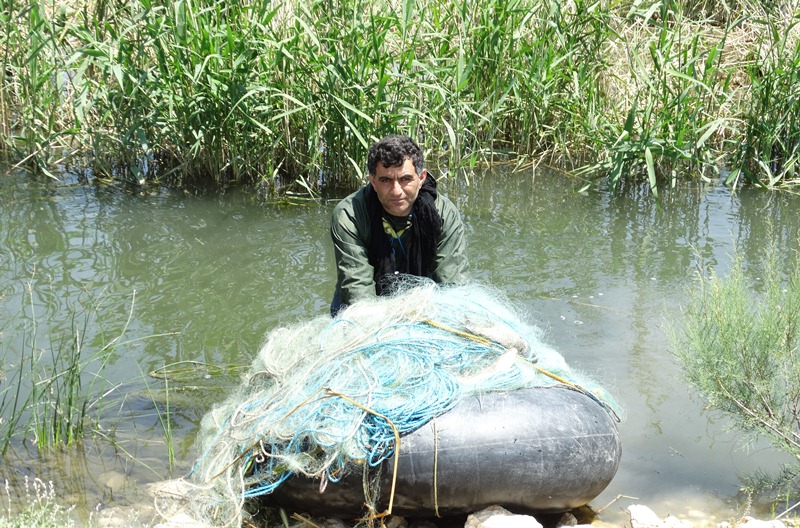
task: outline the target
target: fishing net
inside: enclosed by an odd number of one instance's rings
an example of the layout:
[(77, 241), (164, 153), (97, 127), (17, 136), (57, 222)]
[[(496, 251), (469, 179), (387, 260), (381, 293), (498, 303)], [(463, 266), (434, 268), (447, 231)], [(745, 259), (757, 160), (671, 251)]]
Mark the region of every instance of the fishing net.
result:
[(321, 483), (334, 482), (355, 471), (377, 466), (394, 454), (396, 436), (414, 431), (470, 395), (565, 383), (590, 395), (616, 416), (620, 412), (616, 403), (597, 383), (571, 370), (561, 355), (542, 341), (542, 329), (522, 321), (518, 311), (493, 290), (478, 286), (443, 287), (418, 279), (399, 289), (395, 295), (352, 304), (332, 319), (326, 316), (272, 331), (237, 391), (204, 417), (199, 435), (200, 457), (190, 475), (193, 514), (207, 523), (240, 525), (245, 500), (272, 492), (293, 474), (320, 479)]

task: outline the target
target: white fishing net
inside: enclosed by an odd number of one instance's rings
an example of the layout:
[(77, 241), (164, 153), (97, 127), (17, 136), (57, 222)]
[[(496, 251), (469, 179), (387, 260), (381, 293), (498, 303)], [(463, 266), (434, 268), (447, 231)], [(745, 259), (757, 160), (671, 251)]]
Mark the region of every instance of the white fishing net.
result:
[(396, 436), (411, 432), (450, 409), (470, 394), (561, 384), (586, 392), (616, 416), (619, 409), (613, 400), (597, 383), (572, 371), (559, 353), (543, 342), (541, 329), (523, 321), (519, 311), (490, 289), (479, 286), (442, 287), (425, 280), (413, 280), (393, 296), (357, 303), (344, 309), (334, 319), (324, 316), (271, 332), (239, 388), (204, 418), (198, 440), (200, 457), (185, 483), (192, 488), (187, 501), (193, 516), (211, 525), (241, 525), (244, 501), (272, 491), (293, 474), (319, 479), (322, 483), (335, 482), (353, 471), (361, 472), (365, 464), (375, 467), (394, 454)]

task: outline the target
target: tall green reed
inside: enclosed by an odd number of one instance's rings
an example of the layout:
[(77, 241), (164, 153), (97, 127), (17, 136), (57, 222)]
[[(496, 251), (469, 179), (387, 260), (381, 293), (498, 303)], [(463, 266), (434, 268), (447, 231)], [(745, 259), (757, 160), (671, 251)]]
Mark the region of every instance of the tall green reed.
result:
[[(93, 175), (141, 183), (156, 178), (215, 182), (253, 182), (271, 193), (280, 185), (312, 195), (325, 186), (353, 186), (364, 180), (363, 161), (370, 142), (392, 131), (416, 136), (433, 159), (451, 170), (533, 155), (606, 180), (615, 188), (623, 178), (648, 178), (652, 186), (686, 177), (713, 178), (736, 150), (736, 168), (759, 171), (767, 148), (758, 125), (739, 126), (761, 112), (756, 103), (747, 106), (738, 94), (745, 50), (737, 49), (746, 38), (731, 44), (731, 35), (754, 27), (765, 43), (775, 39), (744, 15), (753, 4), (769, 20), (782, 10), (746, 0), (717, 3), (670, 0), (595, 1), (587, 0), (401, 0), (386, 3), (357, 0), (272, 3), (225, 2), (218, 0), (75, 1), (64, 11), (51, 4), (11, 5), (3, 12), (5, 83), (0, 93), (4, 129), (17, 132), (5, 136), (6, 153), (50, 171), (65, 153), (93, 168)], [(791, 78), (793, 41), (788, 36), (782, 53), (754, 52), (747, 84), (771, 108), (792, 106)], [(788, 110), (785, 117), (774, 115), (780, 138), (791, 169), (793, 127)], [(771, 178), (791, 179), (793, 173), (780, 170)], [(773, 71), (765, 83), (757, 75)]]
[[(522, 119), (517, 126), (517, 142), (527, 147), (521, 151), (548, 152), (552, 160), (573, 166), (585, 159), (589, 143), (588, 139), (593, 133), (606, 96), (600, 88), (603, 76), (609, 65), (604, 42), (614, 33), (609, 9), (601, 2), (581, 1), (574, 2), (572, 10), (567, 9), (567, 3), (548, 1), (541, 6), (541, 19), (537, 21), (532, 38), (526, 42), (526, 59), (520, 80), (524, 89), (519, 95)], [(533, 75), (524, 75), (527, 69)]]
[[(388, 132), (405, 132), (420, 138), (431, 153), (444, 153), (450, 165), (490, 159), (495, 151), (517, 152), (531, 145), (531, 136), (553, 136), (548, 129), (533, 130), (544, 122), (562, 124), (561, 133), (568, 128), (561, 116), (549, 117), (548, 91), (560, 89), (559, 102), (573, 107), (563, 86), (574, 84), (570, 72), (543, 81), (529, 82), (529, 70), (557, 72), (564, 57), (583, 55), (568, 46), (582, 41), (582, 15), (591, 6), (578, 1), (578, 13), (567, 13), (559, 1), (547, 0), (504, 0), (490, 3), (407, 0), (397, 8), (365, 1), (293, 3), (279, 8), (198, 0), (183, 0), (162, 4), (109, 2), (85, 8), (62, 31), (64, 38), (50, 45), (70, 48), (66, 68), (72, 113), (84, 152), (90, 152), (95, 174), (137, 181), (163, 174), (219, 180), (255, 180), (271, 185), (276, 177), (299, 180), (308, 190), (321, 182), (352, 183), (363, 179), (362, 161), (369, 143)], [(540, 54), (538, 46), (545, 43), (560, 47), (556, 54)], [(537, 149), (565, 143), (561, 138), (535, 142)], [(528, 118), (527, 108), (543, 118)]]
[(743, 141), (736, 141), (731, 171), (727, 178), (729, 185), (741, 179), (757, 185), (772, 187), (778, 184), (798, 181), (798, 164), (800, 160), (800, 37), (800, 15), (795, 14), (787, 23), (768, 16), (757, 22), (765, 29), (760, 35), (755, 53), (747, 68), (751, 89), (743, 119), (744, 123)]
[(3, 26), (2, 43), (0, 102), (2, 106), (0, 126), (3, 150), (8, 158), (33, 170), (53, 177), (51, 170), (61, 162), (61, 150), (70, 148), (74, 130), (65, 115), (59, 111), (64, 105), (68, 78), (64, 67), (65, 51), (60, 41), (63, 36), (64, 13), (60, 10), (50, 14), (44, 2), (18, 3), (12, 0), (0, 11)]
[(90, 139), (94, 168), (99, 174), (142, 182), (148, 177), (173, 173), (178, 176), (195, 175), (199, 178), (233, 179), (260, 166), (261, 157), (242, 156), (238, 149), (251, 145), (259, 123), (253, 123), (249, 105), (259, 92), (248, 92), (249, 69), (258, 52), (248, 17), (240, 14), (238, 4), (205, 5), (181, 1), (163, 5), (144, 1), (139, 3), (118, 2), (106, 4), (105, 16), (113, 22), (94, 26), (90, 13), (70, 30), (73, 39), (84, 44), (75, 55), (76, 106), (82, 121), (93, 133)]
[(709, 24), (701, 24), (685, 18), (682, 3), (671, 0), (660, 0), (630, 9), (629, 17), (641, 24), (646, 38), (636, 38), (633, 45), (625, 44), (625, 53), (628, 58), (631, 88), (627, 113), (620, 115), (610, 112), (605, 114), (597, 149), (603, 153), (598, 161), (583, 168), (582, 173), (602, 172), (613, 189), (632, 174), (647, 178), (653, 192), (657, 194), (658, 184), (666, 181), (674, 186), (680, 172), (693, 173), (709, 179), (719, 168), (720, 155), (715, 142), (728, 128), (728, 118), (720, 111), (728, 103), (731, 72), (722, 68), (722, 58), (730, 28), (715, 32)]
[[(0, 422), (3, 426), (0, 449), (4, 455), (14, 444), (30, 440), (41, 450), (78, 444), (103, 429), (112, 430), (104, 414), (105, 407), (115, 400), (117, 386), (109, 382), (104, 373), (108, 364), (119, 354), (119, 349), (137, 341), (167, 334), (161, 334), (126, 340), (126, 333), (131, 320), (135, 299), (134, 293), (127, 319), (121, 328), (112, 329), (111, 334), (104, 328), (99, 313), (99, 299), (84, 299), (59, 311), (68, 317), (69, 330), (60, 331), (40, 326), (38, 308), (42, 307), (42, 300), (28, 283), (26, 312), (20, 315), (20, 326), (6, 329), (10, 334), (22, 333), (23, 349), (19, 351), (3, 350), (3, 364), (10, 383), (5, 383), (0, 391)], [(53, 308), (44, 305), (44, 313), (53, 314)]]

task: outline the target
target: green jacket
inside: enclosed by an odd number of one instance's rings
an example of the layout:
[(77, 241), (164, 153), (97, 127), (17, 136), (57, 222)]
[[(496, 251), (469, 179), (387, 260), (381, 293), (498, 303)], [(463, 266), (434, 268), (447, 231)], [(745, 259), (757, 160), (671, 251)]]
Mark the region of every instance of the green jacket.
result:
[[(343, 304), (348, 305), (358, 300), (376, 297), (376, 288), (374, 278), (374, 270), (368, 259), (368, 250), (371, 233), (366, 197), (366, 186), (342, 200), (334, 209), (332, 218), (331, 231), (337, 270), (337, 279), (336, 292)], [(464, 228), (459, 212), (450, 200), (438, 193), (435, 203), (436, 208), (443, 220), (442, 233), (438, 241), (435, 261), (431, 267), (433, 280), (438, 283), (454, 284), (464, 282), (467, 262)], [(411, 230), (407, 230), (400, 239), (406, 242)]]

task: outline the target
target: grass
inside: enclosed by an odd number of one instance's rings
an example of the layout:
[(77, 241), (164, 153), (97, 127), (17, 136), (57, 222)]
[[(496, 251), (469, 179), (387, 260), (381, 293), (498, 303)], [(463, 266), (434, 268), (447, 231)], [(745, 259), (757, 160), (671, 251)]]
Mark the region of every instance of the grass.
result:
[(81, 318), (77, 310), (70, 309), (71, 335), (51, 336), (49, 347), (41, 348), (39, 343), (40, 335), (36, 310), (37, 302), (29, 282), (27, 290), (29, 316), (25, 317), (28, 327), (25, 333), (26, 347), (19, 358), (12, 358), (4, 363), (10, 366), (15, 383), (10, 387), (6, 386), (0, 396), (0, 412), (7, 423), (2, 440), (2, 453), (6, 453), (13, 442), (32, 437), (34, 444), (41, 449), (61, 445), (72, 445), (83, 439), (85, 422), (90, 418), (89, 412), (103, 401), (94, 394), (106, 394), (110, 386), (102, 375), (103, 368), (113, 352), (113, 341), (88, 357), (84, 349), (91, 314), (87, 313)]
[(312, 195), (329, 186), (353, 186), (363, 179), (363, 162), (368, 144), (388, 132), (404, 132), (418, 138), (434, 161), (454, 173), (468, 174), (473, 166), (509, 159), (545, 161), (573, 169), (591, 185), (604, 182), (614, 189), (624, 180), (646, 179), (653, 189), (687, 178), (724, 179), (731, 185), (752, 184), (773, 187), (795, 183), (798, 146), (797, 93), (800, 58), (795, 0), (707, 2), (693, 0), (443, 0), (238, 2), (211, 0), (19, 2), (10, 0), (1, 11), (0, 127), (3, 153), (9, 161), (52, 175), (69, 163), (88, 168), (93, 176), (143, 184), (153, 179), (239, 182)]
[[(155, 393), (156, 389), (152, 389), (146, 378), (142, 372), (145, 382), (145, 389), (154, 406), (159, 424), (164, 435), (167, 452), (167, 462), (169, 473), (175, 466), (175, 459), (174, 440), (172, 426), (172, 413), (170, 405), (170, 391), (169, 384), (170, 380), (167, 376), (163, 378), (164, 385), (163, 394), (163, 405), (158, 404), (158, 397)], [(165, 366), (162, 370), (166, 370)]]
[(759, 36), (755, 52), (762, 59), (750, 64), (747, 69), (751, 90), (747, 111), (743, 117), (745, 129), (744, 141), (739, 144), (734, 157), (733, 169), (728, 177), (728, 182), (735, 182), (739, 179), (758, 185), (771, 186), (788, 181), (796, 183), (798, 179), (798, 161), (800, 157), (800, 90), (797, 85), (800, 80), (800, 41), (797, 37), (800, 18), (796, 14), (786, 29), (771, 19), (763, 20), (767, 32)]
[(622, 179), (631, 174), (640, 174), (650, 182), (651, 189), (656, 193), (659, 182), (668, 181), (673, 185), (681, 174), (694, 174), (705, 179), (720, 169), (721, 153), (713, 138), (722, 137), (730, 125), (730, 120), (723, 111), (731, 96), (730, 73), (723, 70), (721, 62), (728, 39), (735, 26), (714, 30), (710, 20), (689, 20), (679, 2), (664, 1), (656, 4), (632, 7), (628, 15), (631, 21), (625, 29), (631, 40), (623, 39), (623, 50), (629, 65), (629, 71), (620, 75), (631, 85), (624, 121), (607, 120), (601, 128), (596, 149), (603, 153), (600, 160), (583, 167), (580, 173), (606, 173), (611, 187), (616, 188)]
[(11, 491), (8, 480), (5, 481), (5, 493), (9, 502), (5, 510), (5, 515), (0, 516), (0, 528), (71, 528), (75, 526), (75, 522), (71, 515), (71, 509), (59, 505), (55, 499), (55, 495), (53, 483), (46, 483), (39, 479), (24, 478), (25, 501), (14, 501), (25, 505), (20, 511), (12, 512), (10, 507), (11, 501)]
[[(0, 395), (0, 416), (4, 425), (0, 439), (0, 449), (4, 456), (11, 447), (21, 442), (31, 441), (41, 451), (59, 447), (79, 445), (87, 437), (113, 430), (113, 424), (107, 424), (106, 406), (114, 404), (118, 387), (104, 376), (105, 367), (119, 354), (119, 349), (135, 342), (167, 334), (153, 335), (135, 339), (125, 339), (135, 304), (135, 291), (132, 296), (127, 320), (109, 336), (98, 315), (102, 299), (80, 299), (60, 312), (66, 312), (70, 331), (63, 332), (39, 328), (37, 309), (45, 302), (44, 313), (55, 313), (45, 304), (54, 300), (47, 293), (35, 294), (29, 282), (26, 289), (27, 297), (26, 313), (19, 317), (24, 328), (7, 330), (22, 332), (24, 345), (20, 357), (9, 357), (9, 350), (4, 351), (3, 360), (5, 375), (12, 383), (4, 383)], [(162, 412), (153, 400), (167, 442), (168, 458), (171, 468), (174, 460), (169, 402), (169, 386), (166, 386), (166, 409)]]
[(787, 475), (796, 475), (800, 464), (800, 350), (797, 343), (800, 330), (800, 267), (796, 254), (793, 262), (779, 262), (775, 250), (766, 254), (761, 266), (751, 271), (744, 269), (741, 258), (737, 257), (728, 276), (721, 278), (712, 273), (701, 275), (698, 284), (687, 292), (689, 299), (678, 320), (672, 325), (671, 348), (682, 363), (685, 376), (699, 391), (711, 408), (730, 416), (739, 428), (756, 436), (768, 439), (778, 448), (793, 456), (797, 461)]

